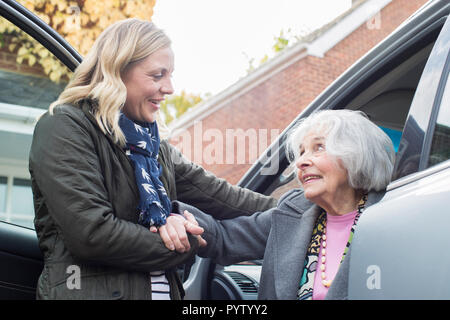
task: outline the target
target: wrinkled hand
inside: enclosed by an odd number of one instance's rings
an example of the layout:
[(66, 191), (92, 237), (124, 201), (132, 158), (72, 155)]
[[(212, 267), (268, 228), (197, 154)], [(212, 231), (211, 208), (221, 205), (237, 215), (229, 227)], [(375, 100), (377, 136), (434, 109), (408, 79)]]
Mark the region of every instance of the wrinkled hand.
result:
[[(200, 227), (193, 214), (186, 210), (185, 210), (183, 214), (186, 219), (187, 220), (189, 225), (192, 226), (199, 228), (203, 230), (202, 233), (203, 235), (204, 229)], [(207, 245), (207, 241), (202, 238), (201, 235), (196, 235), (196, 237), (199, 243), (200, 247), (204, 247)], [(192, 232), (187, 229), (186, 230), (193, 234)]]
[(190, 250), (190, 245), (187, 233), (188, 232), (195, 236), (196, 236), (200, 246), (206, 246), (206, 241), (200, 236), (204, 233), (204, 229), (200, 227), (192, 214), (186, 211), (185, 210), (184, 218), (179, 215), (170, 215), (167, 219), (166, 224), (157, 228), (154, 226), (150, 227), (150, 231), (155, 232), (159, 232), (162, 239), (167, 248), (172, 251), (175, 250), (178, 252), (182, 253), (186, 252)]

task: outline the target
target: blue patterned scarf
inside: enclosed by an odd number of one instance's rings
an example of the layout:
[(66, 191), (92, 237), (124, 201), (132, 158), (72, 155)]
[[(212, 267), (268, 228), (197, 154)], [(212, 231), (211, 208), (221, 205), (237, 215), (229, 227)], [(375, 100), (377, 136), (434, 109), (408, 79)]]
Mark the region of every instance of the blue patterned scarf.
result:
[(125, 150), (127, 155), (134, 165), (136, 182), (139, 190), (140, 198), (138, 207), (139, 213), (138, 223), (147, 227), (152, 225), (159, 226), (164, 225), (168, 216), (171, 211), (171, 204), (164, 187), (159, 178), (161, 174), (161, 168), (157, 160), (159, 151), (160, 141), (158, 129), (156, 121), (152, 123), (137, 123), (130, 120), (124, 114), (120, 114), (119, 125), (125, 135), (127, 143)]

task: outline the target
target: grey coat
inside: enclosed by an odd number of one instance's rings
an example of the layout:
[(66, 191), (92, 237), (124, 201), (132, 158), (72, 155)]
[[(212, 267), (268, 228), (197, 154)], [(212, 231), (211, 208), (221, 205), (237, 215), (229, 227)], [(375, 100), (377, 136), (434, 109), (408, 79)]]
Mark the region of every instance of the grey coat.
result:
[[(203, 257), (210, 257), (219, 264), (228, 265), (247, 260), (264, 259), (262, 267), (258, 299), (273, 299), (292, 300), (296, 299), (301, 276), (308, 247), (311, 239), (313, 227), (321, 209), (307, 200), (300, 189), (294, 189), (284, 195), (279, 201), (277, 207), (263, 212), (258, 212), (250, 216), (240, 217), (229, 220), (219, 221), (195, 208), (178, 202), (178, 209), (181, 213), (185, 209), (193, 213), (200, 225), (205, 229), (204, 238), (208, 243), (207, 247), (200, 249), (198, 254)], [(348, 273), (350, 251), (341, 266), (327, 294), (326, 299), (347, 299)], [(378, 201), (385, 193), (370, 193), (366, 207)]]

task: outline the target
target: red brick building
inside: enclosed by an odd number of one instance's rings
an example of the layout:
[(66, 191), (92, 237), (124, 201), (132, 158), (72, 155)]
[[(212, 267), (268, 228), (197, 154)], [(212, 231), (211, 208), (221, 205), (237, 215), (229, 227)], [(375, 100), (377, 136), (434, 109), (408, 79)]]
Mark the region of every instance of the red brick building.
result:
[(171, 140), (187, 157), (223, 178), (233, 183), (237, 183), (246, 171), (264, 150), (310, 102), (346, 69), (388, 35), (427, 1), (425, 0), (354, 0), (351, 9), (328, 24), (294, 45), (289, 47), (244, 78), (185, 114), (171, 125), (172, 133)]

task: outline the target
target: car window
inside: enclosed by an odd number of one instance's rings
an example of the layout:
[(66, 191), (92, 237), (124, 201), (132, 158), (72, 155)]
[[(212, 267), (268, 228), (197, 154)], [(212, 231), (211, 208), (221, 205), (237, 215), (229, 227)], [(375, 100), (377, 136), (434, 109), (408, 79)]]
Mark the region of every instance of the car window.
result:
[(430, 154), (428, 161), (427, 168), (437, 164), (450, 159), (450, 81), (447, 73), (447, 80), (446, 85), (443, 96), (441, 101), (440, 108), (437, 118), (434, 130), (431, 147)]
[(399, 147), (400, 142), (402, 133), (402, 131), (388, 128), (381, 126), (379, 126), (389, 137), (391, 140), (392, 141), (395, 152), (397, 152)]
[(292, 180), (278, 188), (273, 191), (270, 195), (271, 196), (277, 199), (280, 199), (280, 197), (290, 190), (294, 189), (295, 188), (299, 188), (300, 186), (299, 182), (295, 174), (295, 167), (294, 163), (292, 163), (283, 171), (282, 175), (286, 177), (290, 177), (291, 179), (291, 175), (293, 175)]
[(28, 156), (35, 122), (48, 108), (49, 104), (55, 100), (66, 85), (71, 72), (48, 50), (39, 43), (3, 17), (0, 17), (0, 220), (28, 227), (33, 228), (34, 213), (30, 178), (28, 170)]

